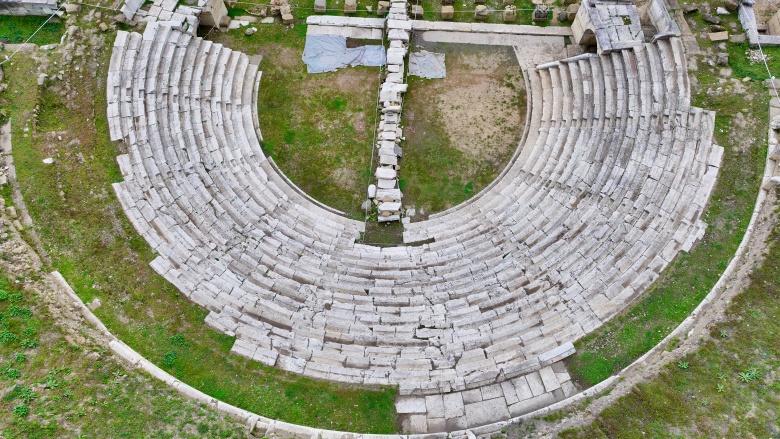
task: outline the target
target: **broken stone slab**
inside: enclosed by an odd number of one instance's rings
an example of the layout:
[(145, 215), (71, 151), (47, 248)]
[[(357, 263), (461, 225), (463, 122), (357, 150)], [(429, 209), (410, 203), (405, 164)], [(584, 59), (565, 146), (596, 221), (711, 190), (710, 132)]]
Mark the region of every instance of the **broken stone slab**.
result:
[(282, 14), (282, 21), (284, 25), (290, 25), (294, 24), (294, 17), (292, 14), (286, 13), (288, 14)]
[(378, 3), (377, 10), (377, 14), (378, 16), (382, 16), (387, 15), (388, 11), (390, 7), (390, 3), (387, 1), (379, 1)]
[(475, 7), (474, 15), (474, 19), (483, 21), (487, 19), (488, 15), (488, 10), (486, 5), (480, 4)]
[(375, 175), (377, 179), (394, 179), (397, 177), (397, 173), (394, 169), (382, 167), (378, 167), (375, 172)]
[(383, 202), (378, 205), (378, 211), (381, 213), (387, 212), (392, 213), (390, 214), (400, 212), (401, 206), (401, 202)]
[(402, 194), (400, 189), (382, 189), (376, 191), (376, 199), (383, 202), (399, 202), (402, 198)]
[(559, 361), (572, 355), (577, 351), (571, 342), (568, 342), (541, 354), (537, 357), (539, 361), (542, 366), (547, 366), (555, 362)]
[(396, 64), (401, 65), (404, 63), (405, 51), (404, 49), (394, 48), (389, 48), (387, 51), (387, 64)]
[(377, 187), (380, 189), (392, 189), (396, 188), (396, 180), (394, 179), (377, 179)]
[(391, 29), (388, 33), (388, 39), (392, 41), (392, 40), (396, 40), (406, 42), (410, 41), (409, 40), (409, 36), (410, 36), (408, 31), (406, 31), (398, 29)]
[(379, 216), (378, 219), (379, 222), (385, 222), (400, 221), (401, 219), (400, 215), (391, 215), (387, 216)]
[(400, 71), (396, 73), (388, 73), (385, 79), (388, 83), (401, 84), (403, 83), (403, 75)]
[(380, 154), (379, 163), (384, 166), (392, 166), (394, 167), (398, 165), (398, 157), (394, 154)]
[(710, 33), (708, 34), (708, 38), (713, 42), (723, 41), (727, 41), (729, 37), (729, 36), (728, 32), (724, 31), (725, 32), (718, 32)]
[(513, 22), (517, 19), (516, 7), (512, 5), (508, 5), (510, 6), (506, 6), (504, 11), (503, 12), (503, 21), (508, 22)]

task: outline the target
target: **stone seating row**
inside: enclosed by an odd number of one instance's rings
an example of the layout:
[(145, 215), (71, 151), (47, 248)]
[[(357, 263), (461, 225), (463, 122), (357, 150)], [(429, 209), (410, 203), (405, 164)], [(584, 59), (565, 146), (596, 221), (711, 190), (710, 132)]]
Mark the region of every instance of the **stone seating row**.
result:
[[(711, 144), (713, 113), (685, 106), (688, 98), (672, 40), (668, 48), (581, 57), (527, 71), (531, 101), (530, 133), (522, 157), (489, 194), (453, 213), (409, 226), (417, 235), (436, 239), (425, 245), (382, 249), (353, 242), (362, 226), (324, 211), (292, 190), (262, 155), (256, 114), (259, 71), (244, 55), (163, 25), (143, 34), (119, 33), (109, 71), (108, 110), (112, 139), (124, 139), (129, 153), (118, 158), (125, 181), (114, 186), (121, 203), (137, 230), (160, 255), (151, 265), (190, 299), (209, 310), (208, 324), (238, 338), (233, 351), (279, 368), (319, 378), (355, 383), (400, 385), (403, 394), (438, 394), (482, 389), (542, 370), (545, 358), (557, 361), (571, 353), (571, 342), (594, 330), (642, 292), (680, 249), (687, 250), (705, 229), (699, 217), (715, 181), (721, 150)], [(658, 83), (662, 103), (655, 110), (651, 72), (674, 72), (675, 82)], [(603, 115), (588, 111), (587, 99), (601, 102), (603, 89)], [(608, 68), (616, 73), (611, 76), (596, 74)], [(621, 109), (607, 117), (606, 107)], [(613, 91), (607, 106), (606, 87)], [(672, 89), (678, 98), (666, 99)]]

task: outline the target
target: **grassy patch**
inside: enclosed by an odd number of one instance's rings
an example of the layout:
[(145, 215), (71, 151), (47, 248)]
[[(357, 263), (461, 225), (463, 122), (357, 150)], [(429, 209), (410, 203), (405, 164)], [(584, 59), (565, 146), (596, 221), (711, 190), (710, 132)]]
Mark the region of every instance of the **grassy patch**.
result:
[[(143, 240), (133, 230), (113, 195), (110, 184), (121, 178), (114, 158), (124, 150), (122, 144), (109, 141), (105, 111), (105, 80), (110, 50), (96, 48), (82, 62), (96, 62), (100, 65), (67, 66), (64, 81), (52, 82), (49, 89), (40, 93), (35, 81), (34, 62), (21, 54), (5, 70), (10, 87), (0, 98), (0, 106), (8, 108), (13, 121), (14, 157), (22, 190), (37, 231), (51, 258), (51, 264), (62, 273), (85, 303), (99, 297), (103, 304), (95, 313), (120, 339), (181, 380), (208, 394), (250, 411), (289, 422), (325, 428), (377, 433), (395, 433), (394, 389), (357, 389), (291, 375), (229, 353), (233, 339), (210, 329), (203, 323), (206, 313), (188, 301), (168, 283), (154, 273), (148, 265), (155, 256)], [(45, 165), (41, 160), (52, 156), (55, 164)], [(84, 75), (83, 71), (96, 71), (95, 77)], [(68, 100), (61, 98), (62, 92), (68, 93)], [(68, 111), (59, 110), (64, 104)]]
[(511, 53), (502, 48), (479, 46), (445, 44), (424, 48), (446, 53), (447, 77), (443, 79), (408, 78), (410, 91), (406, 94), (402, 121), (406, 140), (402, 144), (404, 156), (401, 162), (400, 186), (404, 193), (404, 204), (415, 205), (422, 216), (444, 210), (468, 199), (492, 182), (506, 165), (516, 149), (522, 135), (526, 106), (523, 79)]
[(306, 25), (297, 25), (292, 29), (274, 25), (259, 28), (254, 35), (247, 37), (240, 31), (214, 35), (214, 39), (230, 47), (241, 49), (250, 54), (259, 53), (264, 55), (260, 67), (263, 72), (258, 102), (260, 127), (264, 138), (263, 151), (273, 159), (291, 180), (314, 199), (344, 212), (350, 217), (363, 220), (366, 215), (359, 210), (367, 188), (376, 122), (376, 102), (379, 80), (379, 68), (351, 67), (335, 72), (309, 75), (301, 59)]
[[(14, 44), (23, 43), (40, 27), (45, 23), (48, 17), (28, 16), (0, 16), (0, 42)], [(33, 44), (42, 45), (50, 44), (59, 42), (63, 32), (63, 26), (56, 17), (42, 27), (29, 42)]]
[(137, 372), (129, 372), (110, 357), (104, 349), (83, 341), (77, 344), (67, 339), (34, 292), (23, 290), (24, 279), (11, 280), (0, 274), (0, 396), (0, 429), (4, 437), (64, 437), (78, 433), (86, 433), (80, 437), (135, 437), (139, 431), (153, 432), (153, 437), (243, 438), (245, 426), (224, 419), (213, 411), (183, 398), (159, 382)]
[[(693, 105), (717, 111), (715, 127), (715, 142), (725, 148), (718, 181), (703, 219), (708, 225), (706, 235), (689, 254), (682, 253), (672, 262), (636, 305), (575, 344), (578, 352), (568, 360), (569, 369), (575, 377), (586, 385), (596, 384), (618, 371), (646, 352), (666, 336), (696, 307), (717, 281), (740, 243), (752, 213), (766, 157), (766, 129), (769, 98), (764, 87), (755, 81), (744, 83), (738, 80), (721, 81), (718, 67), (708, 67), (700, 57), (698, 71), (689, 73), (698, 83), (698, 90), (694, 90)], [(728, 90), (719, 91), (718, 86)]]
[[(560, 438), (598, 438), (735, 437), (777, 437), (780, 426), (778, 418), (780, 403), (780, 381), (777, 374), (780, 358), (777, 340), (780, 313), (780, 230), (775, 230), (770, 240), (770, 251), (762, 266), (751, 274), (751, 285), (733, 301), (727, 312), (727, 319), (711, 327), (710, 336), (695, 352), (688, 355), (679, 363), (669, 364), (658, 378), (639, 385), (630, 393), (602, 412), (594, 423), (585, 427), (560, 433)], [(688, 367), (679, 367), (684, 362)]]

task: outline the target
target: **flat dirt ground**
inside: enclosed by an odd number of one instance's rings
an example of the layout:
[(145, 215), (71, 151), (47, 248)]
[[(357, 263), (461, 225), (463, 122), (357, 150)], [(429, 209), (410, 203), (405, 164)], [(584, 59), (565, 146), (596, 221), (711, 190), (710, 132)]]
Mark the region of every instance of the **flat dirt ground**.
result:
[(404, 205), (415, 206), (417, 213), (412, 220), (419, 220), (467, 200), (491, 182), (505, 167), (517, 148), (523, 132), (526, 110), (525, 87), (522, 73), (511, 48), (461, 44), (427, 44), (423, 47), (417, 46), (414, 50), (426, 50), (446, 54), (445, 62), (447, 71), (445, 79), (408, 78), (409, 87), (402, 115), (405, 140), (400, 176), (405, 196)]

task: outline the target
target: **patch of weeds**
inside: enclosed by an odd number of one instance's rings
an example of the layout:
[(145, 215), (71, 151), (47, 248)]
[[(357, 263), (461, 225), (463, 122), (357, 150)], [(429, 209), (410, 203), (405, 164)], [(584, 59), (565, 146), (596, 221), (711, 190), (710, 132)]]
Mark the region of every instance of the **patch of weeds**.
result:
[(26, 417), (29, 413), (29, 407), (25, 404), (21, 404), (16, 406), (13, 408), (13, 414), (18, 417)]
[(164, 354), (162, 359), (162, 363), (164, 367), (170, 368), (174, 366), (178, 357), (178, 354), (174, 351), (169, 351)]

